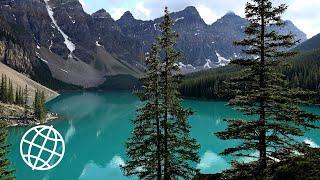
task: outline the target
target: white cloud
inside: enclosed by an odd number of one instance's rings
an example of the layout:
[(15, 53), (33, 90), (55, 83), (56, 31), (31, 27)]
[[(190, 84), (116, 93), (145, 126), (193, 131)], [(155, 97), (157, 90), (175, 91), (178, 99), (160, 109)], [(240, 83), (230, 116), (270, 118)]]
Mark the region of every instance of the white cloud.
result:
[(222, 157), (213, 152), (209, 150), (208, 149), (201, 157), (201, 159), (199, 164), (197, 164), (197, 168), (201, 170), (202, 173), (215, 173), (220, 172), (230, 167), (230, 164), (225, 161)]
[(82, 6), (85, 11), (89, 11), (89, 10), (85, 2), (85, 0), (79, 0), (79, 2), (80, 2)]
[(121, 179), (125, 180), (130, 178), (128, 178), (124, 177), (120, 168), (120, 166), (126, 165), (123, 159), (120, 156), (116, 155), (111, 159), (109, 163), (104, 166), (101, 166), (91, 161), (86, 164), (79, 178), (77, 178), (81, 180), (84, 179), (107, 179), (112, 177), (112, 179)]
[(315, 148), (320, 148), (320, 146), (311, 139), (305, 139), (304, 142), (305, 143), (309, 145), (310, 147)]
[(201, 5), (198, 6), (197, 9), (199, 12), (199, 13), (203, 19), (207, 24), (211, 24), (216, 21), (219, 17), (214, 11), (206, 6), (205, 6), (201, 4)]
[(113, 19), (117, 19), (116, 20), (120, 18), (127, 10), (123, 8), (112, 8), (110, 11), (110, 13)]
[(69, 125), (70, 125), (65, 135), (65, 136), (64, 140), (65, 138), (65, 143), (68, 144), (68, 143), (73, 136), (75, 135), (76, 131), (75, 127), (73, 126), (72, 121), (69, 121)]
[(319, 8), (320, 6), (320, 1), (318, 0), (308, 0), (307, 2), (302, 0), (288, 0), (289, 7), (287, 13), (285, 14), (285, 18), (293, 21), (295, 25), (296, 25), (303, 31), (307, 34), (309, 38), (319, 33), (320, 33), (320, 20), (319, 22), (320, 16)]

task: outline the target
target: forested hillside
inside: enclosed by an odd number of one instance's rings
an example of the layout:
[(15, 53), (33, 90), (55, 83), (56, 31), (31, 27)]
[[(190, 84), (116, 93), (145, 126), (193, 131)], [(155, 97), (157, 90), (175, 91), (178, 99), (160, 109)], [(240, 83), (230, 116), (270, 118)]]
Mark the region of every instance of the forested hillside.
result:
[[(234, 66), (227, 66), (225, 67), (219, 68), (201, 72), (188, 75), (185, 79), (180, 89), (183, 96), (192, 98), (215, 99), (227, 99), (233, 96), (228, 90), (228, 84), (226, 83), (230, 77), (232, 77), (237, 73), (239, 73), (239, 69)], [(290, 87), (298, 87), (309, 90), (320, 92), (320, 49), (315, 50), (307, 51), (300, 53), (289, 59), (285, 60), (286, 66), (279, 67), (279, 71), (283, 72), (286, 76), (289, 81)]]
[(305, 51), (314, 50), (320, 48), (320, 34), (317, 34), (317, 35), (313, 37), (305, 42), (299, 45), (294, 49), (297, 51)]

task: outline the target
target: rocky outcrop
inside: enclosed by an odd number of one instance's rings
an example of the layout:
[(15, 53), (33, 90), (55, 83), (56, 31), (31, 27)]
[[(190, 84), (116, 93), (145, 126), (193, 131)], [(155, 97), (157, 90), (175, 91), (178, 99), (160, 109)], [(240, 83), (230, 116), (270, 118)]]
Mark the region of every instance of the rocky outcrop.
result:
[[(245, 36), (244, 32), (245, 28), (248, 24), (247, 20), (231, 12), (228, 13), (219, 19), (211, 25), (207, 25), (203, 20), (195, 7), (190, 6), (181, 11), (171, 13), (171, 16), (174, 21), (174, 30), (180, 34), (178, 39), (176, 48), (183, 52), (184, 56), (181, 66), (189, 66), (191, 71), (195, 67), (202, 69), (213, 67), (221, 66), (225, 63), (220, 63), (222, 59), (229, 60), (238, 56), (241, 55), (241, 48), (233, 45), (233, 42), (244, 38)], [(127, 12), (117, 21), (123, 33), (130, 37), (137, 39), (143, 44), (143, 49), (145, 54), (148, 54), (150, 45), (154, 42), (154, 39), (161, 33), (159, 28), (162, 18), (159, 18), (152, 21), (143, 21), (135, 19), (130, 12)], [(270, 30), (275, 30), (281, 33), (286, 33), (291, 32), (296, 35), (296, 39), (301, 39), (301, 43), (306, 39), (306, 35), (296, 27), (290, 21), (286, 21), (286, 25), (282, 28), (270, 28)]]
[[(140, 43), (134, 39), (128, 38), (122, 33), (120, 28), (107, 12), (102, 10), (92, 15), (86, 14), (78, 0), (16, 0), (14, 1), (0, 1), (0, 17), (8, 26), (12, 30), (20, 45), (24, 50), (32, 66), (38, 67), (40, 62), (49, 68), (53, 77), (64, 82), (85, 87), (99, 86), (104, 80), (105, 76), (121, 74), (130, 74), (138, 77), (143, 69), (142, 63), (144, 58)], [(9, 66), (19, 71), (21, 64), (17, 64), (18, 58), (7, 58)], [(114, 62), (118, 64), (114, 70), (114, 66), (109, 63), (101, 63), (101, 61), (106, 62)], [(18, 54), (18, 48), (8, 54)], [(101, 53), (101, 48), (108, 53)], [(22, 65), (21, 69), (26, 68)]]
[[(39, 64), (46, 66), (51, 71), (50, 75), (61, 81), (84, 87), (90, 87), (99, 86), (108, 76), (121, 75), (130, 75), (139, 77), (144, 70), (144, 62), (150, 51), (150, 46), (161, 32), (159, 25), (162, 21), (162, 17), (148, 21), (136, 20), (128, 10), (119, 20), (115, 21), (106, 11), (102, 9), (90, 15), (83, 10), (81, 3), (77, 0), (18, 0), (0, 1), (0, 30), (5, 28), (5, 32), (10, 32), (16, 41), (8, 37), (1, 39), (4, 43), (0, 44), (0, 60), (20, 72), (32, 74), (33, 67), (39, 68)], [(244, 28), (249, 22), (233, 13), (227, 14), (211, 25), (206, 24), (195, 7), (190, 6), (181, 11), (170, 13), (174, 23), (174, 30), (180, 34), (177, 43), (176, 48), (184, 54), (179, 65), (185, 73), (194, 71), (222, 66), (228, 63), (230, 59), (241, 55), (241, 48), (233, 46), (233, 41), (244, 38)], [(306, 39), (305, 35), (289, 21), (285, 27), (277, 30), (284, 32), (294, 32), (301, 41)], [(33, 74), (33, 77), (41, 75)]]
[(2, 62), (7, 65), (13, 68), (22, 73), (26, 74), (30, 72), (32, 72), (32, 66), (30, 60), (28, 56), (25, 52), (20, 46), (9, 41), (0, 41), (0, 62)]

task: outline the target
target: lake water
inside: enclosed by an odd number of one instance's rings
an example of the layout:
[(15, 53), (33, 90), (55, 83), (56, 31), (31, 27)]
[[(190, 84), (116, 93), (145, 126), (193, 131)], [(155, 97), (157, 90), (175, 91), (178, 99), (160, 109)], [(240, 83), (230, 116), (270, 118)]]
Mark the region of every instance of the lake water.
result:
[[(129, 179), (122, 175), (119, 164), (123, 164), (126, 157), (124, 146), (125, 142), (130, 135), (132, 128), (130, 120), (135, 117), (135, 110), (140, 104), (137, 98), (128, 93), (111, 92), (105, 93), (97, 93), (81, 92), (77, 93), (66, 93), (51, 101), (47, 104), (49, 111), (60, 114), (62, 118), (49, 124), (59, 131), (65, 140), (66, 146), (65, 156), (58, 166), (51, 170), (47, 171), (34, 171), (25, 164), (20, 156), (19, 148), (20, 140), (24, 134), (29, 128), (15, 127), (10, 129), (9, 138), (9, 143), (12, 144), (11, 148), (10, 159), (16, 172), (15, 174), (18, 180), (74, 180), (78, 179), (83, 180), (96, 180), (105, 179), (116, 180)], [(202, 161), (196, 166), (204, 173), (211, 173), (220, 172), (225, 169), (230, 167), (230, 157), (219, 156), (219, 153), (225, 148), (234, 144), (236, 142), (218, 140), (212, 133), (225, 129), (226, 125), (222, 120), (226, 118), (234, 118), (241, 117), (241, 115), (229, 107), (225, 106), (226, 102), (212, 101), (207, 101), (185, 100), (183, 106), (192, 108), (196, 113), (189, 119), (192, 126), (191, 133), (192, 137), (196, 138), (201, 146), (199, 153)], [(306, 132), (306, 136), (300, 139), (306, 141), (314, 146), (318, 146), (320, 142), (319, 130)], [(308, 111), (320, 114), (320, 107), (307, 107)]]

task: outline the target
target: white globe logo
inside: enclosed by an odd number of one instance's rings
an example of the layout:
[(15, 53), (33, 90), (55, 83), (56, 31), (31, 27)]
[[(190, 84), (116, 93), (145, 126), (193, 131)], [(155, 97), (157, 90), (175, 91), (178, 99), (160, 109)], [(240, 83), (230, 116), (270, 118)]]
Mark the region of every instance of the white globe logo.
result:
[(64, 155), (65, 149), (65, 144), (63, 139), (60, 133), (55, 129), (51, 126), (39, 125), (28, 130), (23, 136), (20, 143), (20, 151), (22, 158), (26, 164), (32, 168), (32, 170), (48, 170), (53, 168), (59, 164), (62, 159)]

